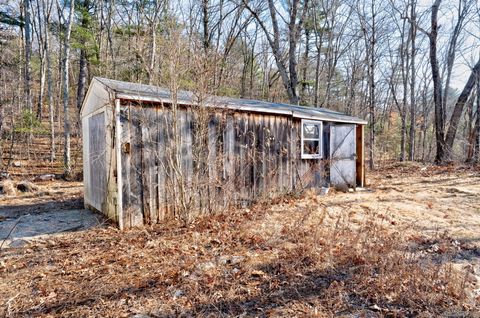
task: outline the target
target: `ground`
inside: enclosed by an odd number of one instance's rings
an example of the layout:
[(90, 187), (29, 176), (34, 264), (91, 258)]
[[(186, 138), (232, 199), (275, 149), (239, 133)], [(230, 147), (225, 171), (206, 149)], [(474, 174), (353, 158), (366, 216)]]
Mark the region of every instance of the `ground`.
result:
[(81, 183), (77, 182), (36, 182), (35, 186), (37, 190), (22, 195), (20, 191), (15, 190), (7, 195), (0, 195), (0, 243), (2, 247), (13, 246), (21, 246), (31, 239), (37, 240), (40, 236), (78, 230), (83, 230), (96, 226), (105, 221), (103, 217), (91, 211), (83, 209), (83, 205), (81, 197), (83, 187)]
[[(332, 190), (326, 195), (317, 197), (314, 193), (262, 202), (248, 209), (232, 210), (228, 214), (201, 218), (186, 226), (173, 222), (166, 224), (121, 232), (96, 214), (97, 225), (74, 226), (57, 234), (24, 239), (20, 247), (3, 247), (0, 251), (0, 316), (142, 317), (209, 316), (312, 317), (449, 316), (480, 317), (480, 170), (470, 167), (437, 167), (418, 164), (397, 164), (369, 174), (367, 188), (345, 193)], [(0, 225), (21, 223), (17, 218), (27, 213), (45, 219), (63, 218), (71, 212), (76, 218), (81, 212), (81, 183), (44, 182), (36, 194), (0, 198)], [(15, 228), (10, 238), (30, 235), (16, 233)]]

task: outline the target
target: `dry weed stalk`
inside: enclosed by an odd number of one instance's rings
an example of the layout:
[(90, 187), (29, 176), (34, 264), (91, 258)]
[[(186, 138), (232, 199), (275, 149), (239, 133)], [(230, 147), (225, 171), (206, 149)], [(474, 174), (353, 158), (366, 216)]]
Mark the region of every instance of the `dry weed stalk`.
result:
[(276, 205), (258, 204), (250, 210), (239, 210), (198, 219), (188, 227), (156, 226), (149, 230), (135, 229), (120, 233), (113, 228), (97, 229), (48, 241), (31, 247), (29, 252), (1, 252), (6, 264), (0, 273), (0, 299), (7, 300), (18, 294), (7, 306), (12, 316), (46, 316), (50, 315), (91, 316), (127, 316), (138, 313), (164, 317), (183, 316), (233, 316), (237, 315), (258, 316), (320, 316), (345, 315), (438, 316), (448, 312), (472, 313), (479, 308), (469, 303), (464, 292), (464, 276), (444, 263), (439, 263), (411, 248), (411, 240), (399, 232), (394, 232), (379, 223), (373, 212), (362, 224), (353, 226), (346, 217), (330, 216), (315, 196), (302, 199), (283, 199)]
[[(168, 216), (177, 218), (187, 225), (198, 215), (220, 213), (233, 206), (243, 206), (284, 194), (291, 189), (287, 185), (279, 186), (269, 180), (277, 180), (282, 173), (278, 160), (285, 164), (288, 157), (287, 151), (276, 139), (271, 129), (271, 118), (259, 120), (251, 114), (235, 112), (226, 108), (226, 101), (217, 101), (214, 96), (218, 87), (212, 86), (212, 78), (215, 72), (215, 53), (203, 50), (188, 50), (181, 35), (176, 31), (172, 31), (170, 38), (164, 45), (166, 52), (163, 61), (168, 67), (168, 72), (164, 75), (171, 94), (171, 102), (155, 105), (157, 120), (155, 133), (155, 123), (150, 119), (145, 117), (153, 116), (154, 112), (141, 112), (135, 125), (141, 126), (142, 143), (146, 143), (140, 151), (147, 151), (149, 159), (153, 151), (155, 163), (148, 161), (141, 168), (149, 172), (153, 164), (159, 170), (157, 180), (152, 182), (149, 175), (146, 183), (152, 187), (146, 192), (165, 186), (166, 197), (158, 200), (164, 200)], [(193, 95), (188, 98), (194, 102), (190, 105), (181, 104), (183, 92), (179, 90), (180, 86), (187, 86)], [(152, 128), (153, 133), (143, 126)], [(143, 178), (142, 171), (137, 172)]]

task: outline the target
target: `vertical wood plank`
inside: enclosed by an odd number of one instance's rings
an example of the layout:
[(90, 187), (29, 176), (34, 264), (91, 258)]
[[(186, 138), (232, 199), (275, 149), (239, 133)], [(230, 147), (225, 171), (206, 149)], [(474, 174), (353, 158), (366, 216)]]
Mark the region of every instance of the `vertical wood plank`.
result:
[(156, 159), (158, 131), (157, 128), (157, 110), (153, 108), (145, 107), (142, 110), (142, 124), (141, 128), (142, 140), (141, 146), (142, 170), (142, 188), (143, 220), (145, 224), (158, 223), (158, 207), (157, 205), (158, 199)]
[(262, 137), (262, 126), (260, 121), (261, 115), (255, 113), (255, 119), (254, 130), (256, 139), (254, 147), (255, 157), (254, 167), (255, 177), (254, 175), (255, 182), (255, 186), (256, 192), (255, 197), (258, 197), (262, 190)]
[(218, 123), (217, 115), (213, 114), (210, 119), (208, 123), (208, 154), (207, 158), (208, 172), (208, 212), (216, 211), (218, 207), (217, 185), (218, 181), (217, 145), (218, 141), (217, 135)]
[(157, 191), (157, 206), (158, 210), (157, 215), (157, 222), (160, 223), (165, 220), (165, 216), (166, 194), (165, 195), (166, 187), (165, 183), (166, 181), (166, 175), (165, 171), (166, 167), (165, 144), (165, 128), (166, 124), (164, 114), (164, 108), (158, 108), (156, 117), (157, 119), (157, 134), (156, 157), (156, 169)]
[[(224, 147), (225, 151), (224, 156), (225, 156), (224, 165), (226, 186), (225, 190), (232, 191), (234, 187), (233, 185), (234, 183), (234, 132), (233, 119), (230, 114), (226, 116), (226, 123), (224, 137)], [(234, 192), (231, 196), (234, 201), (236, 201), (236, 196)]]
[(247, 180), (246, 180), (248, 187), (248, 193), (247, 195), (249, 200), (252, 201), (255, 199), (256, 194), (255, 171), (256, 148), (255, 141), (256, 143), (255, 124), (255, 115), (250, 113), (246, 115), (246, 141), (245, 141), (247, 149), (246, 148), (247, 162), (248, 166), (246, 167), (247, 177), (246, 175)]
[(357, 186), (364, 187), (365, 183), (364, 159), (364, 125), (356, 125), (356, 157), (357, 155), (356, 162), (356, 169), (357, 173), (356, 178)]
[(282, 119), (283, 133), (282, 131), (284, 143), (283, 144), (284, 146), (282, 150), (282, 164), (284, 168), (284, 181), (283, 183), (284, 187), (284, 191), (292, 191), (291, 177), (292, 173), (291, 171), (290, 156), (289, 143), (290, 145), (289, 131), (290, 127), (288, 118), (283, 117)]
[(131, 158), (131, 166), (130, 175), (131, 189), (130, 196), (132, 200), (130, 206), (131, 212), (130, 214), (131, 218), (130, 220), (131, 226), (139, 226), (144, 224), (143, 219), (143, 193), (142, 170), (142, 135), (141, 128), (143, 124), (142, 115), (142, 109), (137, 107), (131, 107), (131, 141), (132, 139), (131, 149), (132, 153)]
[(226, 154), (227, 152), (225, 140), (226, 136), (226, 115), (225, 111), (221, 111), (223, 112), (218, 113), (216, 117), (217, 120), (216, 125), (216, 136), (217, 140), (216, 143), (217, 147), (216, 154), (218, 154), (217, 163), (217, 175), (218, 183), (216, 192), (218, 203), (224, 211), (228, 207), (230, 203), (226, 194), (227, 188), (227, 169), (225, 165), (226, 161)]
[(131, 209), (130, 209), (132, 197), (130, 196), (131, 192), (131, 182), (130, 178), (131, 162), (131, 142), (132, 144), (130, 129), (131, 125), (130, 120), (131, 116), (130, 112), (131, 110), (129, 104), (125, 109), (124, 115), (121, 121), (121, 144), (125, 147), (121, 151), (121, 163), (122, 169), (121, 173), (123, 182), (122, 187), (123, 196), (122, 197), (123, 201), (122, 203), (124, 223), (124, 227), (131, 227), (131, 215), (130, 217)]
[[(193, 209), (201, 212), (210, 211), (217, 211), (233, 202), (240, 203), (261, 197), (276, 196), (287, 191), (321, 185), (324, 180), (324, 166), (320, 160), (301, 160), (300, 120), (285, 116), (240, 112), (226, 114), (219, 110), (208, 123), (208, 134), (205, 140), (196, 140), (194, 124), (200, 119), (192, 110), (183, 108), (178, 110), (177, 121), (180, 140), (179, 153), (182, 180), (177, 180), (174, 173), (168, 167), (168, 156), (174, 155), (168, 149), (174, 141), (172, 134), (172, 112), (168, 109), (143, 107), (132, 107), (130, 119), (122, 128), (122, 142), (130, 142), (130, 153), (122, 155), (122, 174), (124, 178), (124, 210), (130, 226), (160, 222), (173, 214), (178, 203), (177, 192), (178, 182), (182, 182), (187, 196), (192, 196)], [(197, 157), (194, 152), (198, 142), (205, 142), (206, 156)], [(362, 177), (358, 168), (357, 183)], [(357, 140), (357, 154), (359, 150), (359, 144)], [(208, 160), (203, 163), (198, 160)]]
[(88, 185), (89, 191), (89, 197), (93, 206), (97, 209), (101, 211), (106, 199), (107, 193), (107, 170), (106, 153), (106, 138), (105, 111), (91, 116), (88, 120), (88, 127), (89, 131), (88, 142), (88, 160), (90, 164), (89, 171)]

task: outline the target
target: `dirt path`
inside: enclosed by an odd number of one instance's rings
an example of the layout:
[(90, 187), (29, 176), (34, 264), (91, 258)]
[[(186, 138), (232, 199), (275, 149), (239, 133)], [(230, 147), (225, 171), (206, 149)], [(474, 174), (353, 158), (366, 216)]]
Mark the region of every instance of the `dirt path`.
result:
[(387, 173), (377, 173), (370, 176), (371, 188), (357, 193), (337, 193), (331, 196), (327, 196), (323, 202), (327, 205), (330, 214), (335, 215), (348, 208), (351, 213), (358, 213), (361, 218), (363, 209), (369, 209), (389, 218), (393, 224), (410, 225), (412, 232), (419, 231), (425, 234), (436, 234), (446, 231), (455, 239), (480, 243), (480, 172), (468, 170), (451, 173), (445, 170), (432, 167), (428, 168), (419, 166), (403, 173), (399, 170), (392, 170)]

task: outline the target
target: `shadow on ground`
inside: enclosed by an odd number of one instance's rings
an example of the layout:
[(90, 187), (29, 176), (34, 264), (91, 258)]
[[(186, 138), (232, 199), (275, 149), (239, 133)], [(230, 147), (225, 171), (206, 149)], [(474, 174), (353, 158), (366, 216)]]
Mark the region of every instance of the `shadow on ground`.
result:
[(13, 247), (17, 247), (23, 245), (27, 239), (43, 235), (84, 230), (101, 224), (104, 220), (101, 215), (82, 208), (81, 200), (75, 199), (65, 201), (52, 201), (27, 205), (18, 205), (4, 206), (0, 207), (0, 245)]
[(66, 210), (83, 209), (83, 199), (74, 197), (62, 200), (51, 199), (47, 199), (47, 201), (39, 202), (34, 202), (26, 204), (5, 204), (0, 206), (0, 220), (7, 218), (16, 218), (28, 214), (36, 214), (54, 211), (62, 210)]

